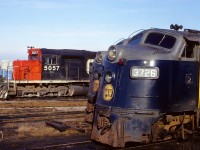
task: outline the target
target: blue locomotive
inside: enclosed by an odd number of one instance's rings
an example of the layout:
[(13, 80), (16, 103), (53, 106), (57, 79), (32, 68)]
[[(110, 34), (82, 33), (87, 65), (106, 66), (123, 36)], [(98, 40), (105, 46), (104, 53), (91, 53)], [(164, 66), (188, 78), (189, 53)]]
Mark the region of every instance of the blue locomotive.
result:
[(200, 31), (191, 29), (177, 30), (183, 27), (176, 25), (170, 25), (172, 30), (155, 28), (144, 30), (125, 40), (120, 44), (110, 46), (107, 52), (106, 58), (102, 61), (103, 69), (102, 74), (103, 74), (98, 93), (93, 126), (91, 138), (95, 141), (103, 143), (115, 147), (125, 147), (127, 142), (133, 142), (146, 143), (172, 139), (173, 138), (187, 138), (198, 130), (199, 126), (200, 98), (200, 90), (199, 86), (200, 78), (199, 68), (200, 54)]
[[(90, 82), (88, 90), (87, 99), (87, 103), (85, 117), (85, 121), (92, 124), (93, 122), (94, 113), (96, 100), (97, 98), (98, 91), (100, 82), (102, 78), (102, 73), (103, 69), (102, 62), (105, 57), (106, 53), (106, 51), (98, 51), (96, 54), (96, 56), (93, 63), (92, 64), (89, 72), (90, 76)], [(127, 40), (122, 40), (120, 39), (119, 43), (118, 40), (116, 45), (124, 44), (122, 43)]]
[(102, 79), (102, 72), (103, 68), (102, 63), (103, 59), (105, 56), (106, 52), (104, 51), (100, 51), (96, 53), (96, 56), (93, 63), (92, 63), (89, 74), (90, 74), (90, 81), (88, 90), (87, 99), (87, 104), (86, 108), (85, 121), (92, 124), (93, 120), (94, 113), (96, 100), (99, 87), (100, 80)]

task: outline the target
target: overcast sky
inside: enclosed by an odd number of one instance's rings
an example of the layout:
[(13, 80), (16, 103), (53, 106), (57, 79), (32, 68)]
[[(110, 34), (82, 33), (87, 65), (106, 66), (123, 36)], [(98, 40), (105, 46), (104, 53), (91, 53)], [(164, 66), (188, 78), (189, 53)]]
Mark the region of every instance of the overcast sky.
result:
[(190, 28), (200, 30), (200, 0), (117, 0), (0, 0), (0, 60), (5, 59), (27, 59), (27, 46), (33, 46), (39, 48), (68, 49), (81, 49), (97, 51), (100, 50), (105, 50), (116, 41), (121, 38), (126, 38), (133, 32), (140, 29), (147, 29), (152, 27), (161, 28), (169, 28), (170, 24), (180, 24), (184, 26), (184, 28)]

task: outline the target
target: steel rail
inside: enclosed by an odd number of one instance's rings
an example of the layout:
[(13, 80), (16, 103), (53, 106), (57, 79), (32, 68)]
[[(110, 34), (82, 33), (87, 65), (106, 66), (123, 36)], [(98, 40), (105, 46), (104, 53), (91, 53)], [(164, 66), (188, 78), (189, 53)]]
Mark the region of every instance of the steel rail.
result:
[(92, 141), (88, 140), (88, 141), (74, 142), (62, 144), (58, 144), (50, 145), (43, 146), (28, 148), (24, 150), (37, 150), (44, 149), (55, 148), (64, 147), (78, 145), (83, 144), (94, 143)]
[(147, 144), (135, 146), (126, 148), (118, 149), (119, 150), (131, 150), (141, 148), (147, 148), (151, 146), (155, 146), (163, 144), (177, 142), (177, 140), (172, 139), (174, 140), (160, 141), (161, 142)]
[[(80, 118), (84, 118), (84, 114), (80, 113), (72, 114), (62, 113), (60, 114), (53, 114), (52, 116), (52, 114), (40, 116), (29, 116), (21, 117), (17, 117), (6, 119), (4, 118), (0, 119), (0, 124), (9, 123), (16, 123), (28, 121), (29, 122), (38, 121), (42, 121), (43, 119), (43, 121), (51, 119), (51, 120), (54, 119), (60, 118), (61, 119), (66, 118), (70, 120), (70, 119), (77, 120), (75, 119), (80, 120)], [(73, 115), (76, 115), (76, 118), (73, 117)]]
[(23, 101), (21, 102), (28, 101), (82, 101), (86, 100), (86, 97), (84, 96), (76, 96), (72, 97), (28, 97), (30, 98), (26, 97), (12, 97), (8, 100), (4, 100), (0, 99), (0, 102), (6, 102), (19, 101)]

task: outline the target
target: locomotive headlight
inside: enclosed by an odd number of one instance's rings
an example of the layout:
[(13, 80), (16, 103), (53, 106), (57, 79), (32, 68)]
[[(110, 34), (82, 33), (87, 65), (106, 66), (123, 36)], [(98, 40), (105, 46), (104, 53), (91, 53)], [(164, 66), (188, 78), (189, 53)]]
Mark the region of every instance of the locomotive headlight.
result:
[(107, 73), (106, 71), (105, 78), (106, 83), (111, 83), (111, 82), (113, 78), (113, 74), (109, 71)]
[(149, 64), (151, 67), (155, 66), (155, 61), (153, 60), (152, 59), (149, 63)]
[(97, 63), (101, 63), (103, 59), (102, 53), (101, 52), (97, 52), (96, 57), (96, 61)]
[(108, 58), (110, 61), (114, 61), (116, 59), (116, 55), (117, 55), (115, 47), (110, 47), (108, 51)]
[(154, 60), (148, 61), (150, 60), (146, 60), (143, 62), (144, 64), (145, 65), (153, 67), (155, 66), (155, 61)]
[(145, 59), (144, 64), (147, 65), (148, 63), (147, 59), (146, 61)]

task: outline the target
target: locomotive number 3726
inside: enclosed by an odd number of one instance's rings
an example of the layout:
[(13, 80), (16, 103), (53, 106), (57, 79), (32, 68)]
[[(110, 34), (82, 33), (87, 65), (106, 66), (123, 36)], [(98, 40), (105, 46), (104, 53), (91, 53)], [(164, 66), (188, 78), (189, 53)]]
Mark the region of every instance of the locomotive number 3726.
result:
[(146, 78), (157, 79), (159, 75), (159, 69), (155, 67), (148, 68), (138, 67), (132, 67), (131, 70), (131, 77), (134, 78)]
[(60, 67), (61, 66), (55, 66), (49, 65), (45, 65), (44, 67), (44, 71), (58, 71)]

